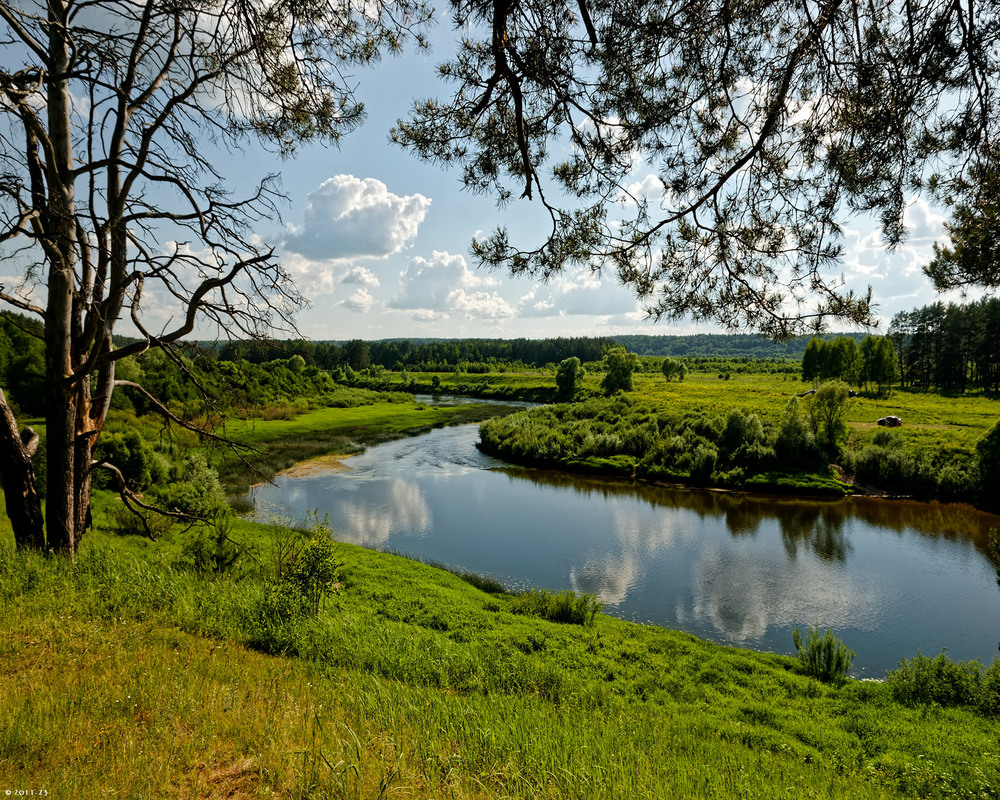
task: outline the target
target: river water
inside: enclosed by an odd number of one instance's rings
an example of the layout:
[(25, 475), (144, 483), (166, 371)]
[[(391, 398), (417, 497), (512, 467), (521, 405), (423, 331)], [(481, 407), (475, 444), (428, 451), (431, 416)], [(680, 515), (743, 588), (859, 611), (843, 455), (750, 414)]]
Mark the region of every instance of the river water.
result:
[(423, 436), (382, 444), (356, 456), (307, 462), (277, 477), (273, 485), (256, 486), (253, 495), (259, 519), (302, 520), (311, 512), (327, 515), (338, 540), (389, 550), (499, 578), (509, 585), (595, 593), (605, 604), (605, 612), (626, 619), (684, 630), (717, 643), (791, 654), (794, 626), (819, 625), (832, 628), (857, 654), (852, 673), (877, 678), (917, 651), (934, 656), (945, 647), (952, 658), (994, 660), (1000, 638), (1000, 596), (995, 569), (985, 555), (989, 527), (1000, 527), (1000, 519), (965, 506), (856, 498), (832, 501), (785, 499), (682, 489), (514, 467), (477, 451), (477, 425), (437, 429)]

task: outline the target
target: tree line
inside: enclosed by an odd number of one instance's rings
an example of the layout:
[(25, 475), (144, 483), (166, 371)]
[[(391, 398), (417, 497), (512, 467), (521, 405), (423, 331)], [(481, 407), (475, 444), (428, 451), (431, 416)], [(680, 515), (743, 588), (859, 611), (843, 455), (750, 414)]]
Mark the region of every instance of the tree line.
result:
[(1000, 392), (1000, 299), (990, 298), (966, 304), (944, 304), (939, 302), (907, 312), (900, 312), (893, 317), (888, 334), (895, 348), (898, 360), (900, 385), (908, 388), (958, 392), (977, 390), (992, 393)]
[(396, 371), (445, 372), (463, 371), (470, 372), (497, 371), (498, 367), (537, 367), (558, 363), (569, 357), (576, 357), (583, 361), (599, 361), (616, 344), (612, 339), (600, 337), (560, 337), (543, 339), (463, 339), (426, 341), (402, 339), (368, 341), (318, 342), (299, 340), (265, 342), (259, 341), (240, 341), (223, 344), (218, 350), (219, 361), (243, 360), (258, 364), (295, 355), (301, 356), (307, 364), (327, 370), (350, 367), (357, 372), (373, 365)]
[[(797, 336), (777, 341), (757, 334), (714, 334), (672, 335), (614, 335), (613, 340), (641, 356), (668, 356), (690, 358), (733, 358), (767, 360), (800, 360), (810, 340), (809, 336)], [(864, 339), (865, 333), (848, 334), (858, 345)], [(818, 338), (829, 339), (833, 337), (828, 335)]]
[[(804, 336), (778, 341), (751, 334), (695, 334), (691, 335), (617, 335), (609, 337), (563, 337), (540, 339), (410, 339), (319, 341), (299, 339), (264, 341), (237, 341), (204, 346), (217, 352), (220, 360), (244, 360), (258, 364), (299, 354), (310, 365), (329, 370), (350, 366), (355, 372), (377, 364), (387, 369), (434, 372), (487, 371), (487, 367), (511, 366), (543, 367), (575, 356), (584, 363), (601, 361), (610, 348), (621, 346), (638, 355), (683, 358), (691, 365), (724, 359), (745, 363), (795, 362), (801, 359), (810, 339)], [(845, 334), (860, 345), (866, 334)], [(827, 335), (818, 338), (829, 341), (835, 336)]]
[(865, 337), (859, 346), (851, 335), (830, 340), (825, 340), (815, 337), (809, 341), (802, 358), (801, 367), (803, 381), (838, 380), (863, 387), (880, 395), (887, 395), (898, 372), (895, 350), (891, 341), (886, 337)]

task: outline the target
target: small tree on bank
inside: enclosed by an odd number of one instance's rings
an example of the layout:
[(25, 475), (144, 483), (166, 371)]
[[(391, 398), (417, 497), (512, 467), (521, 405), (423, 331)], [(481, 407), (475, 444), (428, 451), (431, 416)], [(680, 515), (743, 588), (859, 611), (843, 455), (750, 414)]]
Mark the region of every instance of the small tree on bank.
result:
[(560, 399), (570, 399), (574, 394), (578, 384), (585, 372), (578, 357), (573, 356), (563, 360), (559, 364), (556, 373), (557, 394)]
[(845, 420), (847, 405), (849, 396), (847, 384), (840, 381), (831, 381), (823, 384), (810, 399), (809, 410), (816, 442), (829, 458), (835, 457), (841, 441), (846, 437), (847, 430)]
[[(0, 287), (0, 302), (44, 321), (47, 465), (47, 507), (44, 531), (33, 464), (38, 440), (30, 429), (19, 430), (13, 411), (0, 393), (0, 471), (17, 546), (46, 547), (73, 555), (89, 519), (91, 481), (95, 467), (117, 472), (116, 465), (93, 459), (115, 390), (124, 386), (169, 413), (140, 383), (116, 379), (116, 364), (127, 356), (160, 347), (181, 365), (173, 347), (203, 323), (249, 339), (291, 326), (290, 314), (304, 301), (271, 249), (255, 236), (260, 220), (274, 218), (279, 197), (274, 177), (267, 177), (244, 199), (231, 197), (205, 143), (213, 142), (236, 150), (256, 138), (284, 156), (305, 140), (334, 141), (358, 124), (363, 111), (342, 77), (344, 66), (372, 61), (384, 48), (397, 48), (407, 28), (395, 20), (424, 21), (429, 13), (418, 0), (380, 1), (350, 6), (314, 0), (208, 1), (27, 0), (0, 3), (0, 39), (6, 56), (0, 70), (0, 238), (9, 267), (21, 264), (23, 285)], [(164, 326), (144, 314), (152, 296), (167, 306), (172, 321)], [(113, 338), (122, 319), (129, 320), (134, 343), (116, 348)]]
[(609, 395), (619, 391), (632, 391), (634, 387), (633, 378), (633, 373), (641, 367), (641, 361), (635, 353), (628, 352), (624, 347), (617, 347), (609, 350), (604, 357), (603, 361), (606, 372), (601, 384), (602, 389)]

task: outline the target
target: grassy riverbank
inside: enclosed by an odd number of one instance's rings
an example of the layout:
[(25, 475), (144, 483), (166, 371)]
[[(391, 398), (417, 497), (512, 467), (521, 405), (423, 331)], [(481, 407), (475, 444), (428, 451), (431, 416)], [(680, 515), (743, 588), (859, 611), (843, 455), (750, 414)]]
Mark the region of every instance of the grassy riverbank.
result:
[(965, 709), (900, 706), (886, 685), (850, 681), (837, 688), (804, 676), (792, 658), (713, 646), (685, 634), (630, 624), (599, 615), (590, 627), (543, 620), (509, 595), (484, 593), (455, 575), (401, 558), (338, 544), (340, 594), (329, 599), (318, 615), (265, 613), (277, 544), (290, 534), (278, 528), (240, 523), (230, 533), (246, 553), (226, 574), (200, 573), (191, 566), (185, 536), (176, 531), (159, 544), (93, 532), (75, 567), (60, 560), (11, 553), (7, 535), (0, 553), (0, 591), (6, 612), (0, 625), (3, 679), (0, 683), (0, 771), (6, 788), (47, 789), (50, 797), (115, 795), (125, 797), (616, 797), (1000, 797), (1000, 723)]
[(437, 406), (416, 402), (408, 395), (399, 395), (352, 407), (314, 409), (287, 419), (231, 419), (218, 433), (257, 450), (246, 461), (222, 449), (215, 461), (231, 495), (243, 492), (250, 484), (269, 479), (282, 470), (307, 459), (319, 456), (358, 453), (367, 446), (426, 432), (436, 427), (477, 422), (507, 411), (494, 405), (465, 404)]
[[(681, 383), (638, 374), (634, 391), (611, 397), (597, 396), (535, 409), (485, 423), (480, 430), (484, 447), (489, 453), (514, 461), (580, 471), (761, 492), (804, 494), (880, 493), (946, 501), (987, 502), (994, 498), (980, 487), (988, 482), (976, 470), (976, 444), (1000, 418), (1000, 400), (988, 397), (959, 397), (897, 392), (887, 398), (848, 397), (845, 388), (834, 429), (820, 396), (801, 398), (803, 383), (771, 374), (741, 374), (726, 379), (697, 372)], [(876, 420), (890, 414), (903, 418), (903, 428), (891, 430), (877, 427)]]

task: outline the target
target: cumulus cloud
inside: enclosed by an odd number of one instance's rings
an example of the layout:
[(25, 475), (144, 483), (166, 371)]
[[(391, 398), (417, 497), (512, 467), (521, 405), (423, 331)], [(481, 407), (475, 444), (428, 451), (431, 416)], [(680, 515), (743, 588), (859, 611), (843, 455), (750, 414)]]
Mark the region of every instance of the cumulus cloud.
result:
[(351, 175), (341, 174), (328, 179), (309, 195), (302, 226), (290, 226), (284, 242), (285, 249), (311, 260), (325, 261), (350, 258), (380, 258), (400, 251), (414, 239), (431, 203), (430, 199), (419, 194), (401, 197), (389, 191), (385, 184), (374, 178), (359, 179)]
[(374, 298), (370, 293), (366, 287), (361, 287), (351, 294), (350, 297), (340, 303), (340, 304), (353, 311), (361, 313), (369, 311), (374, 302)]
[(643, 177), (625, 186), (623, 191), (619, 194), (617, 201), (622, 207), (636, 205), (638, 201), (648, 201), (652, 207), (658, 205), (663, 208), (676, 205), (678, 201), (676, 194), (668, 189), (661, 178), (652, 173), (648, 173)]
[(844, 241), (844, 278), (848, 287), (863, 291), (870, 284), (881, 314), (888, 318), (897, 312), (948, 298), (936, 294), (930, 281), (922, 271), (933, 255), (933, 244), (944, 237), (944, 217), (937, 213), (924, 199), (916, 198), (906, 209), (904, 219), (910, 235), (901, 245), (891, 251), (882, 241), (879, 231), (858, 229), (846, 231)]
[(340, 283), (347, 284), (357, 284), (367, 287), (376, 287), (380, 285), (380, 282), (375, 274), (370, 270), (362, 266), (355, 266), (341, 277)]
[(279, 255), (282, 264), (293, 280), (297, 288), (308, 297), (332, 292), (334, 287), (333, 277), (327, 264), (311, 260), (293, 252), (289, 252), (283, 248), (279, 248)]
[(401, 276), (401, 293), (389, 303), (390, 307), (401, 309), (410, 309), (421, 312), (419, 319), (430, 320), (458, 314), (471, 318), (498, 320), (514, 316), (514, 310), (499, 294), (483, 289), (498, 284), (495, 279), (480, 276), (470, 270), (463, 256), (435, 250), (429, 260), (421, 257), (413, 258)]
[(514, 310), (504, 299), (494, 292), (467, 292), (458, 288), (447, 297), (448, 302), (453, 309), (471, 318), (492, 319), (504, 319), (514, 316)]

